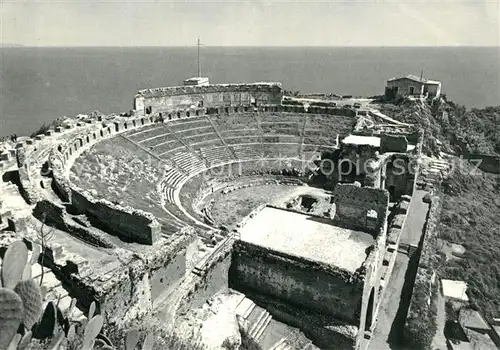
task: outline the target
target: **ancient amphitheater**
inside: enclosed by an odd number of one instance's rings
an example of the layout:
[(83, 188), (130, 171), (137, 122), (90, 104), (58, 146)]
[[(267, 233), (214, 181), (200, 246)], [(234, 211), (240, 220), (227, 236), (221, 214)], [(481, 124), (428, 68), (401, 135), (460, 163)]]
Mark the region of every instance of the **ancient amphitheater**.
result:
[(337, 107), (329, 104), (284, 104), (281, 83), (256, 83), (173, 87), (142, 90), (135, 96), (133, 112), (122, 116), (88, 115), (70, 118), (57, 127), (33, 138), (20, 138), (0, 155), (3, 179), (0, 206), (3, 246), (21, 235), (28, 242), (35, 242), (42, 222), (54, 228), (43, 265), (32, 268), (46, 271), (46, 300), (59, 299), (60, 309), (68, 308), (72, 297), (78, 301), (74, 319), (84, 318), (94, 300), (108, 325), (119, 328), (145, 317), (156, 318), (164, 327), (187, 337), (195, 334), (207, 348), (218, 348), (232, 336), (231, 327), (219, 326), (235, 321), (264, 349), (367, 348), (376, 325), (377, 316), (392, 270), (408, 208), (414, 190), (423, 133), (411, 125), (398, 123), (370, 110)]

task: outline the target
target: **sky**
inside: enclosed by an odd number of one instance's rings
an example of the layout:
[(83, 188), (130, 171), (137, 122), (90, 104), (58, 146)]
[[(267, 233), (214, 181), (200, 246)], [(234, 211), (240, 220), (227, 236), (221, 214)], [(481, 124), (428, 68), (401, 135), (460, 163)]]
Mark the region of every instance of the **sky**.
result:
[(463, 1), (453, 0), (429, 1), (413, 0), (399, 1), (393, 0), (303, 1), (245, 1), (143, 0), (74, 0), (0, 0), (0, 45), (50, 46), (193, 46), (199, 36), (205, 45), (216, 46), (500, 46), (500, 0), (475, 0)]

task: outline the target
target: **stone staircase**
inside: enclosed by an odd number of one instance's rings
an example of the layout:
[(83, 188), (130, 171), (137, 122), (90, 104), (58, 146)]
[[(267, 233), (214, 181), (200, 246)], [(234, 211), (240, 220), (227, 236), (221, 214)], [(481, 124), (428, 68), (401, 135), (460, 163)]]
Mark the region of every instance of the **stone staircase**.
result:
[(235, 313), (239, 316), (244, 319), (249, 336), (260, 345), (263, 350), (293, 350), (297, 349), (304, 350), (314, 350), (319, 349), (313, 345), (311, 340), (305, 337), (298, 329), (281, 324), (272, 318), (271, 314), (268, 311), (257, 305), (250, 298), (243, 297), (236, 308)]
[(300, 331), (294, 331), (287, 336), (282, 338), (271, 347), (267, 350), (311, 350), (320, 349), (313, 345), (311, 340), (307, 339)]
[(271, 321), (272, 317), (268, 311), (258, 306), (251, 300), (245, 297), (242, 300), (237, 307), (235, 311), (237, 315), (241, 316), (247, 323), (248, 327), (248, 335), (252, 338), (257, 342), (261, 338), (267, 327)]
[(428, 162), (425, 168), (421, 169), (420, 176), (419, 183), (424, 184), (434, 186), (438, 185), (442, 180), (448, 177), (453, 167), (447, 161), (434, 158), (428, 158)]

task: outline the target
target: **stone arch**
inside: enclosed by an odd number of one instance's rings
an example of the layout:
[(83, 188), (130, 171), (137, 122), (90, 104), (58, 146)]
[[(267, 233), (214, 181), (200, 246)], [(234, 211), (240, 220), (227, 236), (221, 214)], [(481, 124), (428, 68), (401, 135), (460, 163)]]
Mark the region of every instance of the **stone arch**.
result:
[(373, 320), (374, 298), (375, 288), (373, 287), (372, 286), (368, 302), (365, 320), (365, 331), (370, 330)]
[(124, 122), (124, 128), (127, 129), (128, 129), (128, 123), (126, 122)]
[(96, 133), (94, 132), (93, 134), (93, 138), (94, 140), (97, 139)]
[(90, 142), (90, 138), (88, 134), (86, 137), (86, 143), (89, 143)]
[(196, 110), (195, 113), (196, 116), (199, 116), (200, 115), (200, 111), (198, 110)]
[(190, 113), (188, 110), (186, 113), (186, 117), (190, 118), (188, 117), (190, 117)]
[(59, 152), (62, 152), (62, 147), (60, 144), (57, 149), (58, 149)]
[(104, 135), (103, 130), (100, 130), (100, 136), (103, 137)]
[(172, 120), (172, 114), (169, 113), (168, 115), (168, 119), (171, 120)]
[(177, 118), (180, 119), (181, 117), (181, 113), (179, 112), (177, 112)]

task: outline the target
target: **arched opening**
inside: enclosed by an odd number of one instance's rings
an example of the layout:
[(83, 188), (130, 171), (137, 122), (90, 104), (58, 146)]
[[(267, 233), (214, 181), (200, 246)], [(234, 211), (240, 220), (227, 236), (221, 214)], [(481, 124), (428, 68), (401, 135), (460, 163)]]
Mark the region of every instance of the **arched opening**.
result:
[(58, 151), (61, 152), (62, 152), (62, 147), (60, 144), (58, 147)]
[(171, 120), (172, 120), (172, 114), (168, 114), (168, 119)]
[(145, 123), (144, 118), (141, 118), (141, 125), (144, 125)]
[(145, 110), (145, 113), (149, 115), (150, 114), (152, 113), (152, 108), (151, 106), (147, 106)]
[(229, 108), (227, 107), (225, 107), (225, 113), (229, 114), (227, 113), (229, 113)]
[(374, 293), (374, 288), (372, 288), (370, 294), (367, 309), (365, 321), (365, 331), (370, 330), (372, 323), (373, 319), (373, 313)]
[(136, 126), (136, 122), (134, 119), (132, 122), (133, 124), (134, 129)]
[(100, 130), (100, 136), (103, 137), (104, 135), (103, 130)]
[(235, 107), (234, 110), (235, 113), (238, 113), (239, 110), (238, 107)]
[(124, 128), (127, 129), (128, 129), (128, 124), (126, 121), (124, 124)]
[(97, 138), (96, 133), (93, 133), (93, 139), (95, 140)]
[(108, 127), (107, 131), (108, 129), (108, 134), (111, 134), (111, 128)]
[(186, 113), (186, 117), (190, 117), (190, 113), (188, 110)]
[(196, 116), (199, 116), (199, 110), (196, 110), (195, 113)]
[(90, 141), (90, 140), (89, 136), (86, 136), (86, 142), (89, 143)]
[(177, 112), (177, 118), (180, 119), (181, 117), (181, 113), (179, 112)]

